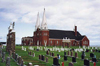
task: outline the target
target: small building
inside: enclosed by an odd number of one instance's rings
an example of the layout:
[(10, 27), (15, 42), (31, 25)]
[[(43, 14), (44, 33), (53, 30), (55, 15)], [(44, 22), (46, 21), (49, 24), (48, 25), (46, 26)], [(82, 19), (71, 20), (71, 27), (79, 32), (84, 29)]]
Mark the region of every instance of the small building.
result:
[(26, 45), (24, 46), (28, 45), (26, 46), (30, 45), (29, 46), (33, 45), (33, 37), (28, 37), (30, 36), (26, 37), (22, 37), (22, 45)]

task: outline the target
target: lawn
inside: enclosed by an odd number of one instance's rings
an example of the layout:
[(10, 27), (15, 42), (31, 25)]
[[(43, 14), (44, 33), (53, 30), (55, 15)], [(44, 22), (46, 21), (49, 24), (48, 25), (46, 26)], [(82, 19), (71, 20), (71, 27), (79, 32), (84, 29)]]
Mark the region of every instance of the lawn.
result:
[[(34, 50), (30, 50), (29, 48), (29, 46), (23, 46), (25, 49), (26, 47), (26, 51), (23, 51), (22, 48), (22, 46), (17, 46), (15, 48), (15, 53), (16, 53), (23, 58), (24, 62), (24, 65), (26, 65), (30, 62), (34, 65), (32, 66), (36, 65), (43, 66), (51, 66), (53, 63), (53, 57), (46, 55), (46, 51), (40, 50), (38, 51)], [(59, 52), (57, 51), (51, 51), (49, 52), (54, 52), (54, 56), (57, 56), (57, 54), (60, 54), (61, 58), (59, 60), (60, 65), (63, 65), (60, 63), (64, 62), (64, 66), (68, 66), (69, 63), (72, 62), (72, 58), (71, 57), (67, 57), (68, 60), (66, 61), (63, 60), (64, 56), (64, 51)], [(81, 59), (81, 55), (82, 53), (81, 52), (77, 52), (78, 54), (78, 58), (76, 58), (76, 63), (72, 63), (75, 65), (73, 66), (83, 66), (84, 65), (84, 61), (82, 60)], [(100, 57), (100, 53), (98, 52), (92, 52), (95, 54), (98, 61), (96, 64), (96, 66), (100, 66), (100, 59), (99, 59)], [(45, 56), (45, 58), (48, 57), (48, 62), (47, 63), (43, 61), (39, 60), (39, 56), (40, 54)], [(87, 52), (84, 53), (86, 54), (85, 58), (89, 58), (87, 59), (91, 60), (90, 55), (91, 51)], [(16, 62), (12, 59), (11, 60), (11, 64), (10, 62), (11, 66), (18, 66)], [(29, 51), (31, 51), (33, 53), (34, 52), (35, 53), (35, 57), (33, 57), (29, 55), (28, 54)], [(9, 56), (5, 49), (2, 50), (5, 52), (6, 52), (6, 59), (8, 55)], [(0, 66), (5, 66), (5, 61), (4, 63), (0, 63)], [(93, 62), (90, 62), (90, 66), (93, 66)], [(73, 49), (78, 48), (80, 47), (78, 47), (69, 47), (71, 48), (75, 48)], [(38, 47), (35, 46), (31, 46), (36, 49)], [(73, 56), (75, 56), (75, 52), (73, 50)], [(68, 54), (68, 51), (65, 52)], [(49, 47), (47, 48), (51, 48), (53, 47)], [(0, 60), (1, 62), (1, 57)], [(65, 48), (67, 48), (66, 46)]]

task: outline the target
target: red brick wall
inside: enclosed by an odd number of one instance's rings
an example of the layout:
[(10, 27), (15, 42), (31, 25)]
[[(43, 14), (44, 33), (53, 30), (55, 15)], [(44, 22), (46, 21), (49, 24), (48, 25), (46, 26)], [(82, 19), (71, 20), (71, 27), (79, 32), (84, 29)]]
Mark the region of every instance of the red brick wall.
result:
[[(83, 44), (85, 46), (89, 46), (89, 41), (87, 37), (86, 36), (82, 39), (81, 43), (83, 47)], [(87, 41), (85, 45), (84, 42), (84, 41)]]
[(49, 35), (49, 31), (47, 30), (38, 30), (34, 32), (33, 41), (34, 45), (37, 45), (38, 40), (39, 41), (39, 45), (44, 46), (45, 46), (44, 42), (44, 41), (48, 43), (46, 43), (47, 45), (46, 46), (48, 46)]

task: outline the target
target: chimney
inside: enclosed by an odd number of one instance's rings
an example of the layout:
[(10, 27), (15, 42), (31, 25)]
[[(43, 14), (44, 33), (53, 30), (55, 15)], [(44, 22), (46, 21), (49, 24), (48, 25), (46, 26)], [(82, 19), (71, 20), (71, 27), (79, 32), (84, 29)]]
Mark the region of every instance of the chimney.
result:
[(77, 26), (75, 26), (75, 36), (77, 36)]

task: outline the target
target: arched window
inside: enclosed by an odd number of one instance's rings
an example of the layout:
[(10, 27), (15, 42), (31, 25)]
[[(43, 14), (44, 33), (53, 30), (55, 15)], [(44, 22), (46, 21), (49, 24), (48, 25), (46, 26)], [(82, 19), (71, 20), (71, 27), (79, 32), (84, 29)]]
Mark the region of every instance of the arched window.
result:
[(52, 45), (52, 40), (51, 43)]
[(58, 45), (58, 40), (57, 43)]

